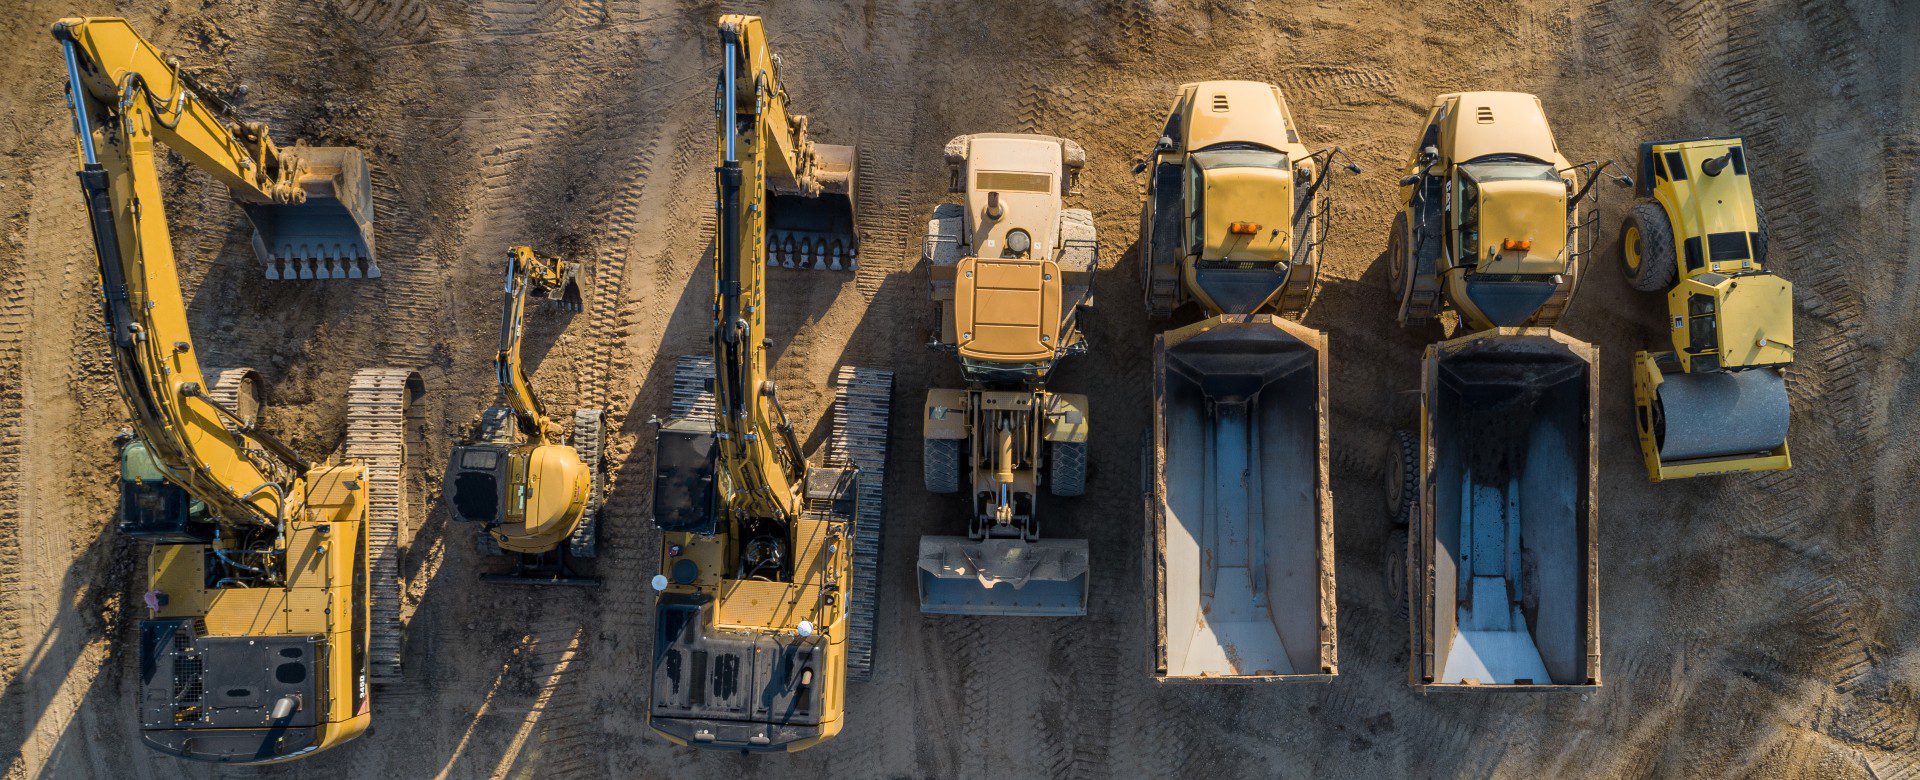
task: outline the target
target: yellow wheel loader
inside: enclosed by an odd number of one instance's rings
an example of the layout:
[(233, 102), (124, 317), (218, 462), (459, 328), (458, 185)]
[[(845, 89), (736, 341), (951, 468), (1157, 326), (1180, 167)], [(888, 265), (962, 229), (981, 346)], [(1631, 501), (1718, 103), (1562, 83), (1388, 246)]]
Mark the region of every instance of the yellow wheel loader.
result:
[(120, 531), (149, 544), (140, 643), (137, 709), (141, 738), (152, 748), (183, 758), (230, 763), (281, 762), (339, 745), (366, 731), (372, 719), (371, 678), (396, 675), (400, 666), (398, 540), (404, 532), (407, 404), (419, 390), (419, 376), (406, 369), (370, 369), (355, 374), (350, 388), (345, 458), (314, 465), (260, 427), (261, 379), (250, 368), (204, 369), (191, 336), (166, 219), (154, 143), (164, 144), (229, 188), (256, 224), (255, 248), (294, 245), (373, 266), (365, 160), (356, 148), (279, 148), (262, 125), (237, 121), (120, 18), (60, 19), (51, 32), (63, 48), (81, 166), (79, 177), (97, 254), (104, 320), (118, 388), (129, 409), (132, 429), (121, 437)]
[(1441, 95), (1433, 104), (1401, 183), (1401, 208), (1389, 237), (1390, 282), (1400, 296), (1399, 321), (1404, 326), (1428, 326), (1448, 307), (1461, 318), (1455, 337), (1428, 347), (1422, 363), (1417, 432), (1393, 436), (1388, 457), (1390, 519), (1387, 578), (1391, 595), (1405, 599), (1411, 649), (1410, 682), (1422, 691), (1461, 689), (1537, 690), (1600, 685), (1597, 580), (1597, 349), (1551, 329), (1571, 299), (1587, 256), (1596, 208), (1581, 206), (1610, 162), (1571, 165), (1561, 156), (1538, 98), (1520, 93), (1472, 92)]
[(1635, 353), (1636, 428), (1651, 481), (1790, 468), (1787, 439), (1791, 406), (1783, 374), (1794, 358), (1791, 283), (1766, 270), (1767, 223), (1752, 189), (1744, 139), (1736, 137), (1647, 142), (1639, 150), (1639, 195), (1648, 201), (1635, 205), (1622, 228), (1622, 268), (1636, 290), (1666, 293), (1671, 350)]
[(718, 23), (723, 57), (718, 83), (717, 209), (712, 354), (681, 358), (674, 374), (673, 410), (657, 434), (653, 508), (663, 541), (650, 676), (649, 727), (676, 745), (743, 751), (798, 751), (831, 738), (843, 729), (846, 685), (870, 670), (892, 373), (848, 366), (839, 370), (826, 451), (808, 459), (769, 374), (766, 306), (774, 243), (803, 234), (811, 246), (842, 247), (843, 270), (856, 242), (851, 232), (855, 149), (813, 144), (805, 118), (792, 113), (759, 17), (726, 15)]
[(1335, 171), (1360, 172), (1336, 146), (1310, 152), (1303, 143), (1280, 88), (1257, 81), (1211, 81), (1181, 85), (1151, 157), (1135, 166), (1135, 174), (1147, 174), (1140, 255), (1148, 317), (1166, 319), (1190, 303), (1200, 319), (1156, 336), (1154, 352), (1154, 424), (1146, 456), (1151, 590), (1156, 604), (1156, 677), (1165, 680), (1283, 681), (1327, 680), (1337, 673), (1333, 526), (1328, 464), (1326, 335), (1295, 322), (1312, 300), (1327, 233)]
[(487, 581), (526, 584), (591, 584), (593, 580), (576, 571), (571, 561), (595, 556), (598, 511), (602, 495), (602, 409), (576, 409), (567, 426), (549, 416), (532, 389), (520, 359), (527, 298), (542, 299), (559, 309), (578, 313), (582, 308), (577, 264), (536, 254), (529, 246), (515, 246), (508, 251), (500, 341), (495, 363), (504, 403), (487, 408), (470, 439), (453, 449), (446, 480), (449, 507), (455, 520), (479, 524), (482, 552), (515, 559), (508, 571), (482, 574)]
[(1063, 195), (1075, 193), (1085, 151), (1071, 140), (1042, 135), (986, 133), (956, 137), (945, 148), (952, 192), (965, 194), (965, 203), (936, 206), (924, 243), (940, 325), (931, 345), (956, 354), (968, 388), (929, 390), (923, 415), (924, 481), (928, 491), (968, 495), (969, 522), (966, 536), (922, 536), (917, 571), (921, 611), (940, 614), (1074, 616), (1085, 615), (1089, 560), (1086, 540), (1042, 539), (1042, 488), (1053, 497), (1077, 497), (1086, 490), (1088, 407), (1085, 395), (1052, 392), (1046, 387), (1060, 359), (1087, 349), (1077, 321), (1091, 303), (1098, 248), (1090, 211), (1062, 208)]

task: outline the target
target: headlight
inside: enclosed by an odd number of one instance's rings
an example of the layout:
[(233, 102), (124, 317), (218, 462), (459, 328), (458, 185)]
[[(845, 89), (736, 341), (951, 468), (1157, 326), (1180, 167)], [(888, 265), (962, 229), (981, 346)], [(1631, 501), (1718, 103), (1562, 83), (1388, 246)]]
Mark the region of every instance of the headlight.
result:
[(1006, 240), (1008, 250), (1016, 255), (1025, 255), (1031, 248), (1031, 236), (1022, 229), (1013, 229), (1008, 234)]

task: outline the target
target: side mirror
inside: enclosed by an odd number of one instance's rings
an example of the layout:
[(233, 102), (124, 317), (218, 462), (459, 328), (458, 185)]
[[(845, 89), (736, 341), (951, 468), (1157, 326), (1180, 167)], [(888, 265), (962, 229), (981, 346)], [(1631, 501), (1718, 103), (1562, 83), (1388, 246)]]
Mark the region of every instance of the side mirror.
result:
[(1132, 168), (1132, 174), (1137, 176), (1142, 174), (1147, 170), (1148, 164), (1145, 160), (1137, 160)]
[(1436, 146), (1427, 146), (1422, 149), (1419, 157), (1419, 161), (1424, 164), (1433, 162), (1438, 159), (1438, 151)]
[(1350, 174), (1357, 175), (1362, 173), (1363, 171), (1362, 167), (1349, 161), (1346, 165), (1346, 169)]
[(1400, 181), (1400, 186), (1412, 186), (1416, 184), (1420, 181), (1421, 177), (1419, 174), (1413, 174), (1403, 177)]
[(1623, 187), (1630, 187), (1634, 186), (1634, 179), (1629, 175), (1621, 174), (1611, 177), (1616, 185)]
[(1169, 151), (1175, 148), (1175, 141), (1169, 136), (1163, 135), (1157, 141), (1154, 148), (1154, 153), (1159, 153)]

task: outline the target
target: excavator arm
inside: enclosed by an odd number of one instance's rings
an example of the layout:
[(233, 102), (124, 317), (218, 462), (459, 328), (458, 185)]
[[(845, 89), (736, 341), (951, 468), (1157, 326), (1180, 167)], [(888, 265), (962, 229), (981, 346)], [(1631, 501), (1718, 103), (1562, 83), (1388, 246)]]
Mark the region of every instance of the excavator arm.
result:
[(500, 385), (522, 433), (548, 444), (565, 444), (566, 429), (547, 415), (543, 406), (534, 394), (521, 360), (524, 315), (528, 296), (544, 299), (566, 310), (577, 312), (582, 309), (582, 298), (577, 279), (580, 264), (540, 255), (527, 246), (514, 246), (509, 252), (499, 350), (495, 359)]
[(800, 482), (807, 468), (804, 454), (768, 376), (765, 319), (769, 235), (786, 242), (803, 242), (833, 257), (852, 257), (852, 148), (817, 145), (807, 136), (807, 118), (788, 111), (785, 90), (779, 81), (777, 60), (768, 49), (760, 18), (728, 14), (719, 23), (724, 58), (720, 81), (717, 183), (719, 199), (714, 323), (716, 443), (722, 509), (737, 516), (790, 519), (800, 511)]
[(83, 165), (79, 174), (97, 251), (105, 316), (117, 379), (139, 438), (170, 481), (204, 503), (223, 525), (279, 526), (301, 502), (300, 476), (308, 467), (291, 450), (214, 403), (190, 334), (155, 161), (155, 142), (165, 144), (230, 188), (242, 203), (287, 204), (305, 201), (300, 158), (283, 154), (257, 125), (239, 129), (221, 118), (160, 53), (119, 18), (68, 18), (56, 23), (52, 32), (64, 47), (69, 80), (68, 88)]

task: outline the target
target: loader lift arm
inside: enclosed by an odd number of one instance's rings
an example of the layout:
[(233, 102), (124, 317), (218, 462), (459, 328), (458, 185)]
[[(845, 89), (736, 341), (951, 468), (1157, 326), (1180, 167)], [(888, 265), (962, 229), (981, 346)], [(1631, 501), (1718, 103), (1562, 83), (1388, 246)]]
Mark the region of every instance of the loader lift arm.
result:
[[(121, 529), (151, 544), (147, 558), (147, 618), (140, 621), (138, 714), (143, 742), (173, 756), (226, 763), (267, 763), (293, 759), (341, 744), (365, 732), (371, 721), (370, 679), (376, 662), (396, 672), (399, 666), (397, 541), (404, 501), (393, 488), (402, 481), (406, 397), (419, 383), (412, 371), (379, 369), (356, 372), (349, 400), (348, 462), (314, 465), (257, 427), (257, 376), (249, 369), (228, 369), (209, 381), (192, 340), (156, 164), (156, 140), (227, 186), (255, 224), (255, 250), (264, 256), (286, 249), (308, 256), (372, 261), (363, 156), (351, 148), (281, 149), (260, 124), (234, 121), (121, 18), (62, 18), (51, 30), (64, 49), (68, 96), (81, 159), (80, 180), (95, 247), (115, 379), (130, 411), (132, 433), (121, 438)], [(375, 601), (390, 605), (391, 632), (373, 636)], [(395, 572), (376, 582), (368, 564), (375, 553)], [(393, 529), (392, 539), (370, 539), (369, 524)]]

